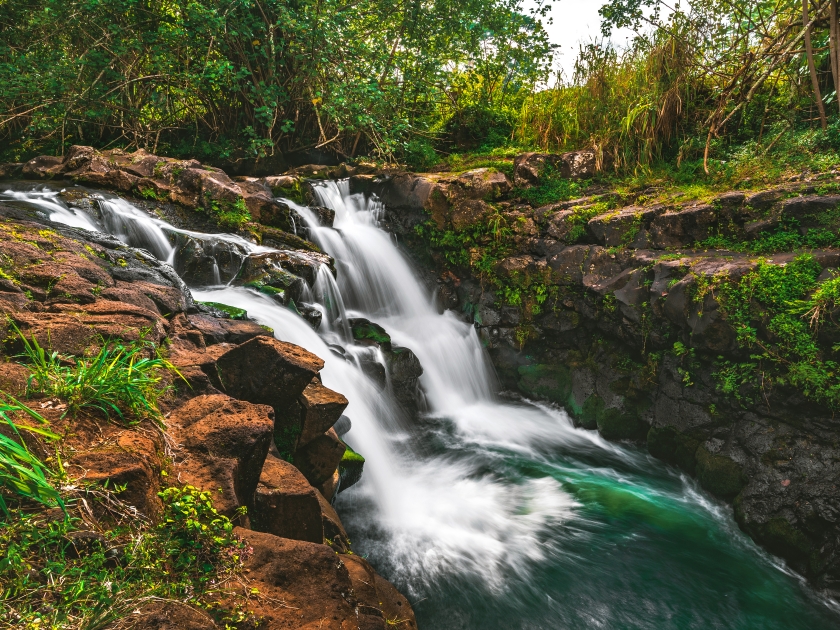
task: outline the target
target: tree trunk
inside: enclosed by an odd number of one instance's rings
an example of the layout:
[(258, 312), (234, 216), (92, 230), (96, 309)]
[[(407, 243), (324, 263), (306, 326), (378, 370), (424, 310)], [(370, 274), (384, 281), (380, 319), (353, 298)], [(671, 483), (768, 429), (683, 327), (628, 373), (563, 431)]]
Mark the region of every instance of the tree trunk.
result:
[(813, 56), (813, 52), (811, 38), (811, 33), (812, 27), (808, 25), (810, 22), (808, 14), (810, 0), (802, 0), (803, 24), (806, 28), (804, 39), (807, 59), (812, 84), (820, 119), (822, 129), (827, 129), (827, 123), (825, 109), (822, 100), (818, 79)]

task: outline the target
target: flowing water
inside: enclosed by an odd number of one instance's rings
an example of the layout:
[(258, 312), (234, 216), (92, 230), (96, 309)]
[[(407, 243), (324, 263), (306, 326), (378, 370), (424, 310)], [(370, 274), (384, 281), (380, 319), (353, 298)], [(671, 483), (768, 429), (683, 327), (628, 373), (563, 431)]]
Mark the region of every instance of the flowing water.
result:
[[(339, 496), (337, 505), (356, 549), (410, 597), (422, 630), (595, 629), (819, 629), (840, 627), (838, 604), (814, 593), (802, 580), (752, 543), (734, 524), (730, 508), (708, 497), (691, 480), (635, 448), (605, 442), (595, 433), (575, 429), (562, 409), (497, 396), (493, 372), (474, 329), (450, 313), (438, 314), (429, 295), (389, 236), (378, 225), (383, 209), (375, 199), (349, 195), (346, 182), (323, 182), (315, 189), (320, 204), (336, 210), (335, 228), (320, 227), (314, 213), (297, 206), (313, 237), (336, 261), (338, 280), (323, 268), (308, 295), (326, 315), (318, 332), (292, 311), (256, 292), (223, 284), (231, 278), (217, 273), (215, 286), (193, 287), (195, 298), (245, 308), (253, 319), (272, 327), (279, 338), (299, 344), (325, 359), (324, 384), (347, 395), (352, 429), (344, 438), (367, 459), (362, 481)], [(132, 245), (144, 247), (178, 267), (175, 243), (193, 238), (211, 255), (242, 256), (259, 249), (239, 237), (200, 234), (174, 228), (117, 198), (102, 198), (97, 217), (65, 206), (55, 191), (30, 189), (0, 193), (0, 197), (35, 206), (55, 221), (83, 228), (109, 231)], [(411, 419), (359, 367), (363, 355), (377, 352), (354, 344), (341, 320), (361, 315), (384, 326), (397, 344), (413, 349), (425, 369), (422, 381), (428, 411)]]

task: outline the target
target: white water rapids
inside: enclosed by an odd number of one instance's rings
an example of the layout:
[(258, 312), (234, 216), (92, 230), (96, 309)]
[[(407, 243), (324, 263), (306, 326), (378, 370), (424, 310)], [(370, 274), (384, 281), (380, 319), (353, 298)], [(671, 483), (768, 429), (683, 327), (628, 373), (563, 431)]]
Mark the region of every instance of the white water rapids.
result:
[[(269, 251), (235, 235), (204, 234), (176, 228), (117, 197), (101, 197), (97, 217), (65, 204), (57, 190), (0, 191), (0, 199), (28, 203), (54, 222), (111, 233), (132, 246), (145, 248), (179, 269), (182, 244), (188, 243), (216, 261), (211, 286), (191, 287), (196, 299), (244, 308), (251, 318), (274, 329), (276, 337), (302, 346), (325, 360), (322, 382), (350, 399), (346, 414), (353, 422), (345, 440), (366, 459), (362, 481), (339, 495), (337, 505), (358, 553), (367, 554), (376, 567), (421, 605), (426, 629), (673, 628), (816, 628), (836, 614), (734, 527), (729, 508), (706, 497), (692, 481), (639, 452), (606, 442), (595, 433), (575, 429), (565, 412), (553, 407), (497, 397), (495, 375), (475, 329), (449, 312), (439, 313), (432, 298), (390, 236), (378, 226), (385, 208), (375, 198), (349, 194), (348, 181), (315, 184), (318, 203), (335, 211), (334, 227), (322, 227), (315, 212), (287, 201), (306, 222), (312, 239), (336, 261), (337, 279), (323, 266), (303, 296), (323, 311), (323, 321), (317, 333), (300, 315), (259, 292), (230, 285), (245, 255)], [(347, 317), (364, 317), (382, 326), (397, 344), (411, 349), (421, 361), (427, 411), (415, 418), (406, 417), (389, 393), (365, 374), (358, 359), (379, 351), (354, 343), (346, 325)]]

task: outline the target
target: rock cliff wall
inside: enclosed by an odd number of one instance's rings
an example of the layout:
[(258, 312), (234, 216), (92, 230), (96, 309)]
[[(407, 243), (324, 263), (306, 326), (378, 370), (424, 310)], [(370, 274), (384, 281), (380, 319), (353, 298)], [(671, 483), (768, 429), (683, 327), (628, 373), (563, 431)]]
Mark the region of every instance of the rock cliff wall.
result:
[[(730, 192), (702, 200), (625, 198), (610, 192), (536, 208), (520, 202), (504, 174), (482, 169), (457, 175), (356, 175), (350, 179), (353, 191), (378, 194), (387, 206), (386, 222), (422, 267), (433, 270), (441, 307), (459, 311), (479, 329), (505, 387), (562, 405), (580, 426), (597, 430), (606, 438), (644, 443), (653, 455), (694, 475), (705, 489), (733, 504), (738, 524), (757, 541), (823, 588), (840, 591), (840, 428), (833, 396), (838, 304), (831, 296), (840, 269), (840, 250), (836, 249), (840, 201), (836, 174), (830, 173), (768, 191)], [(517, 158), (515, 177), (519, 189), (539, 183), (545, 155)], [(588, 161), (566, 159), (566, 163), (587, 165)]]

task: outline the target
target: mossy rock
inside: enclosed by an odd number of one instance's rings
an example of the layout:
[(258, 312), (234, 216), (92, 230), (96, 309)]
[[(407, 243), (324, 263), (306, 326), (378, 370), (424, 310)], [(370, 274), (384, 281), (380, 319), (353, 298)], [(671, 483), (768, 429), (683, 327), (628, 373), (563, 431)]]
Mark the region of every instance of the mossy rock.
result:
[(642, 440), (646, 433), (646, 426), (633, 411), (614, 408), (607, 408), (603, 399), (596, 394), (585, 400), (576, 419), (581, 427), (591, 430), (597, 429), (605, 439), (614, 440)]
[(229, 315), (232, 320), (248, 320), (247, 310), (216, 302), (200, 302), (201, 304), (225, 313)]
[(339, 486), (340, 490), (344, 490), (356, 484), (361, 478), (365, 461), (364, 457), (355, 451), (345, 443), (346, 450), (339, 465), (339, 469), (340, 481)]
[(693, 476), (696, 470), (696, 461), (695, 457), (697, 449), (700, 444), (699, 440), (680, 432), (673, 427), (660, 427), (652, 426), (649, 431), (647, 437), (647, 444), (649, 452), (654, 456), (670, 464), (677, 466)]
[[(764, 523), (741, 523), (745, 530), (757, 541), (771, 552), (783, 558), (791, 564), (793, 568), (807, 575), (817, 575), (824, 570), (825, 560), (805, 533), (795, 527), (786, 519), (782, 517), (775, 517)], [(736, 516), (741, 522), (739, 504), (736, 500)]]
[(572, 387), (571, 372), (566, 366), (538, 364), (518, 367), (518, 386), (521, 392), (528, 396), (539, 399), (546, 399), (559, 404), (566, 404), (571, 396)]
[(390, 349), (391, 343), (390, 335), (381, 326), (366, 319), (359, 318), (348, 320), (354, 339), (371, 341), (381, 346), (385, 349)]
[(259, 292), (272, 298), (276, 301), (284, 305), (288, 303), (287, 291), (285, 289), (276, 287), (258, 281), (254, 282), (250, 282), (244, 285), (246, 288), (250, 288), (259, 291)]
[(696, 473), (702, 487), (716, 496), (730, 501), (737, 496), (746, 484), (746, 479), (741, 465), (725, 456), (710, 453), (702, 444), (697, 449), (695, 454), (696, 464)]

